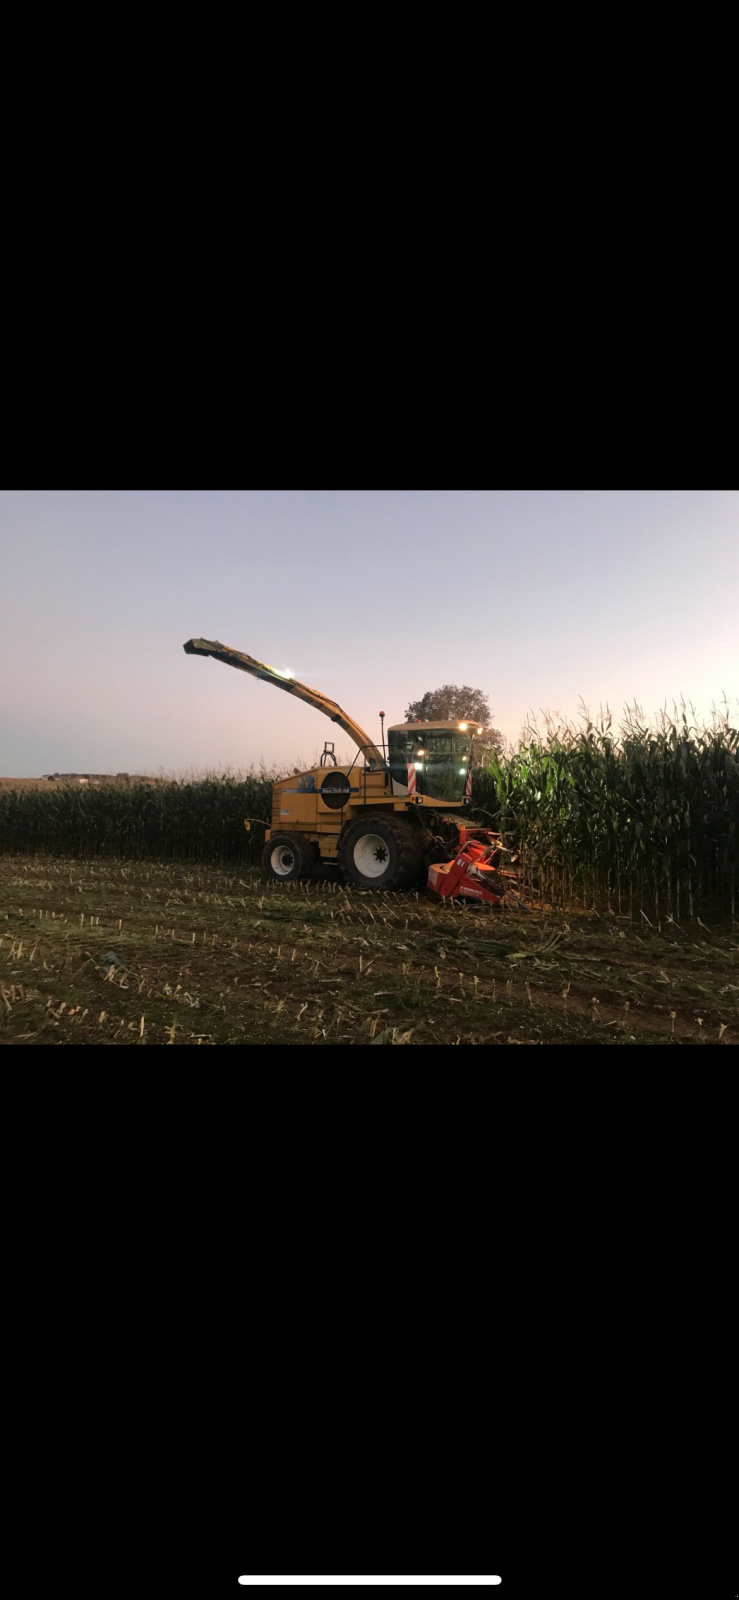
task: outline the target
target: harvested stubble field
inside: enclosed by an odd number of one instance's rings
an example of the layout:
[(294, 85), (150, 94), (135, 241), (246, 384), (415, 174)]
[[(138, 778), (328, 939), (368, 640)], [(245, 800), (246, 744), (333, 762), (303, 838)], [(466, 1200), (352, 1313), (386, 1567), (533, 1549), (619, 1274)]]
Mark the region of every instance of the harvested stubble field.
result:
[(255, 874), (177, 863), (7, 855), (0, 859), (0, 1044), (366, 1045), (371, 1044), (730, 1044), (739, 1042), (739, 943), (735, 924), (704, 927), (696, 919), (651, 926), (645, 918), (542, 910), (529, 917), (476, 905), (450, 907), (424, 892), (373, 895), (327, 880), (266, 886)]

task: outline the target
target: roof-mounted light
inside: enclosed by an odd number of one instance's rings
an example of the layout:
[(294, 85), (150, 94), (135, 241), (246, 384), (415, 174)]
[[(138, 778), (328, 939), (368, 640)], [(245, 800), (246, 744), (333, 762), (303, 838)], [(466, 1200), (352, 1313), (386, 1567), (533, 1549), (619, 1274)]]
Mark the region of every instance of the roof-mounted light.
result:
[(459, 722), (459, 729), (462, 731), (467, 731), (468, 726), (468, 722)]

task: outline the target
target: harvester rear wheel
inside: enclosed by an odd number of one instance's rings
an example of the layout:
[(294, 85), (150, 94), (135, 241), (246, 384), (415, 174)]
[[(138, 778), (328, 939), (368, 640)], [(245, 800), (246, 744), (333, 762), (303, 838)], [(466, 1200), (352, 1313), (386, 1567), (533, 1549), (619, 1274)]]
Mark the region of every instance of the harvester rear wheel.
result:
[(314, 870), (318, 856), (317, 848), (313, 842), (298, 835), (283, 833), (274, 834), (265, 844), (262, 856), (262, 867), (266, 876), (281, 882), (286, 882), (309, 876)]
[(399, 818), (386, 818), (376, 813), (352, 823), (343, 836), (339, 848), (339, 862), (350, 879), (362, 887), (372, 889), (403, 889), (415, 879), (423, 852), (424, 838), (421, 832)]

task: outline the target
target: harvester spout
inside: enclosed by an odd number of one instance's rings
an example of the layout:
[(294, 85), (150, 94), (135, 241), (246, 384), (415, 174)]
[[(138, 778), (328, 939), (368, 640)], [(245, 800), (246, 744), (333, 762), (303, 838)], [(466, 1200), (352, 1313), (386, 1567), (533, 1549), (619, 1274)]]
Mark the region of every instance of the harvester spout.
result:
[(339, 725), (357, 745), (364, 754), (369, 766), (382, 768), (385, 764), (382, 754), (359, 726), (344, 712), (340, 706), (316, 690), (312, 689), (290, 676), (281, 673), (245, 653), (239, 652), (218, 642), (192, 638), (184, 644), (185, 653), (211, 657), (263, 680), (269, 682), (313, 706)]

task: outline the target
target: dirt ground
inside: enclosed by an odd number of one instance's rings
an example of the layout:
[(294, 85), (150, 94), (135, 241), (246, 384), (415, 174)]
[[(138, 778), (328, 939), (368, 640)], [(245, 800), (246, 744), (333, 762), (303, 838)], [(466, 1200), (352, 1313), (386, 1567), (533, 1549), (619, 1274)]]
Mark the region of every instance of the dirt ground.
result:
[(257, 877), (199, 865), (0, 856), (0, 1044), (411, 1044), (736, 1044), (739, 1040), (739, 939), (737, 927), (664, 924), (660, 927), (586, 913), (521, 915), (486, 906), (448, 906), (426, 892), (373, 895), (329, 880), (268, 887)]

